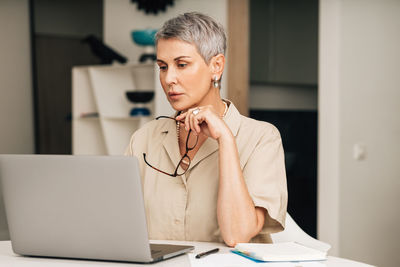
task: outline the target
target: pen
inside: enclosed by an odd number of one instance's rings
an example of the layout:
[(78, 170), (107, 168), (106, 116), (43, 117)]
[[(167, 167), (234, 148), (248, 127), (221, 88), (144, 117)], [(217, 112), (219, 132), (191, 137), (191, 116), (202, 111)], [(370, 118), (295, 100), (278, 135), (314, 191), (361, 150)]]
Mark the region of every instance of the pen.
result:
[(211, 254), (216, 253), (219, 251), (219, 248), (217, 248), (204, 252), (200, 253), (195, 256), (195, 258), (199, 259), (200, 258)]

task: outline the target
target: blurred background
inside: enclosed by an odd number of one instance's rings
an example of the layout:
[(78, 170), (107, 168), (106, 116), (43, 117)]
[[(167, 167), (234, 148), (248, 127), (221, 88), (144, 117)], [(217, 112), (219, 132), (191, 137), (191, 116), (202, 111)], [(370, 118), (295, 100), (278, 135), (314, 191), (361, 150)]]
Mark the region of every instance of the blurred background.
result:
[[(171, 112), (159, 86), (157, 70), (151, 58), (155, 48), (133, 40), (131, 31), (146, 30), (157, 30), (167, 19), (188, 11), (203, 12), (217, 19), (227, 29), (228, 39), (227, 67), (222, 82), (222, 96), (232, 100), (242, 113), (256, 119), (271, 122), (280, 130), (284, 146), (289, 196), (288, 211), (305, 232), (333, 245), (330, 254), (381, 266), (400, 266), (399, 246), (397, 240), (400, 236), (400, 211), (396, 204), (400, 202), (400, 119), (400, 49), (400, 0), (178, 0), (152, 1), (108, 0), (0, 0), (0, 154), (122, 154), (132, 132), (156, 115), (165, 115)], [(132, 101), (125, 96), (128, 91), (151, 93), (150, 101), (145, 102)], [(9, 239), (3, 208), (0, 204), (0, 239)], [(139, 113), (148, 110), (149, 114)]]

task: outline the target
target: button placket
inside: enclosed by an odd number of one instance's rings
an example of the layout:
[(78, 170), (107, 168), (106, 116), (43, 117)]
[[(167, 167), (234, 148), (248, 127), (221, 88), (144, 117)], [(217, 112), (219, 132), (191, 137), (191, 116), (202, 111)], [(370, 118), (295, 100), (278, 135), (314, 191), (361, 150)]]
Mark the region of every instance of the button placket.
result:
[(174, 219), (172, 221), (173, 227), (175, 230), (175, 238), (182, 240), (186, 239), (185, 238), (185, 211), (187, 203), (187, 189), (186, 180), (184, 176), (183, 176), (181, 181), (178, 177), (175, 177), (177, 185), (178, 183), (179, 185), (179, 190), (175, 192), (175, 194), (179, 194), (177, 200), (178, 201), (175, 206), (176, 211), (176, 215)]

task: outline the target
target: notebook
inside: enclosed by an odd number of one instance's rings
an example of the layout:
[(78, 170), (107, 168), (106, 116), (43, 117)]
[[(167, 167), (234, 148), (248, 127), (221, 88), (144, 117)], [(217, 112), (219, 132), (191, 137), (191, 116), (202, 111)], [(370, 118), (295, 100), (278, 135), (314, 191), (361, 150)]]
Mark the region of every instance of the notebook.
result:
[(284, 242), (282, 243), (267, 244), (253, 243), (241, 243), (237, 244), (232, 252), (257, 261), (268, 262), (295, 261), (319, 261), (327, 259), (327, 253), (314, 249), (307, 247), (295, 242)]
[(106, 260), (136, 262), (155, 262), (193, 250), (193, 246), (166, 245), (149, 243), (138, 162), (135, 157), (112, 156), (78, 156), (56, 155), (0, 155), (0, 175), (7, 218), (13, 251), (20, 255)]

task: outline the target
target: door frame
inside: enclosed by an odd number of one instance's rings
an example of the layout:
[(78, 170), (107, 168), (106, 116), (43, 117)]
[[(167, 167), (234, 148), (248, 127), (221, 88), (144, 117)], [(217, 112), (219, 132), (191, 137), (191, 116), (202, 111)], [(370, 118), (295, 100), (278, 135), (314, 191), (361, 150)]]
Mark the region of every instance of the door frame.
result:
[(241, 114), (247, 116), (249, 115), (249, 0), (227, 0), (228, 12), (228, 36), (227, 40), (228, 70), (228, 84), (227, 93), (228, 97), (235, 105)]

